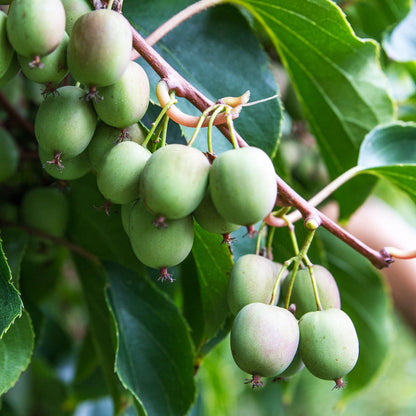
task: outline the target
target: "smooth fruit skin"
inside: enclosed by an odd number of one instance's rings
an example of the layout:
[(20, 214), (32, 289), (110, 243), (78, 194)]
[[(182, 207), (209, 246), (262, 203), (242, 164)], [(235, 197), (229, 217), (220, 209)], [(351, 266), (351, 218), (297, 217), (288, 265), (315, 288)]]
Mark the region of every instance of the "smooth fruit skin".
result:
[(94, 133), (97, 121), (96, 115), (91, 103), (84, 100), (85, 91), (80, 88), (73, 86), (66, 86), (57, 89), (57, 94), (49, 95), (39, 107), (35, 122), (35, 134), (39, 144), (45, 151), (56, 153), (62, 153), (62, 156), (69, 158), (75, 157), (84, 151), (87, 147)]
[[(305, 313), (318, 310), (309, 273), (307, 268), (298, 271), (296, 276), (294, 285), (292, 291), (290, 303), (296, 305), (295, 315), (297, 319), (300, 319)], [(341, 305), (340, 294), (335, 280), (331, 273), (325, 267), (318, 265), (313, 265), (313, 271), (321, 304), (323, 309), (335, 308), (340, 309)], [(282, 292), (286, 295), (290, 282), (291, 274), (283, 281), (282, 288)]]
[(69, 211), (68, 202), (64, 194), (55, 188), (45, 187), (37, 187), (30, 190), (25, 194), (22, 203), (21, 211), (23, 220), (25, 224), (43, 231), (57, 237), (62, 237), (67, 226)]
[(205, 194), (208, 184), (208, 176), (210, 168), (210, 163), (204, 154), (198, 149), (179, 144), (172, 144), (160, 148), (154, 153), (145, 166), (140, 182), (140, 194), (147, 208), (156, 215), (170, 219), (177, 219), (185, 217), (189, 215), (195, 210), (202, 200)]
[(306, 314), (299, 320), (300, 340), (299, 346), (303, 362), (310, 372), (319, 378), (329, 380), (336, 380), (341, 378), (351, 371), (354, 367), (358, 359), (359, 351), (359, 343), (355, 328), (351, 320), (347, 314), (339, 309), (328, 309), (323, 311), (310, 312)]
[(74, 24), (68, 47), (68, 66), (73, 77), (78, 81), (84, 84), (102, 87), (113, 84), (121, 78), (130, 61), (130, 54), (132, 46), (132, 35), (130, 25), (126, 19), (120, 14), (114, 11), (105, 9), (100, 9), (81, 15)]
[(0, 10), (0, 78), (4, 76), (8, 69), (11, 62), (13, 56), (14, 50), (8, 40), (7, 35), (7, 31), (6, 27), (7, 21), (7, 16), (4, 12)]
[(97, 184), (100, 191), (104, 197), (114, 203), (121, 204), (125, 204), (131, 202), (139, 197), (139, 181), (144, 167), (147, 161), (151, 156), (150, 151), (137, 143), (130, 141), (125, 141), (113, 147), (107, 154), (100, 168), (97, 173)]
[(4, 129), (0, 127), (0, 183), (5, 181), (12, 177), (16, 172), (18, 167), (19, 159), (19, 151), (17, 146), (12, 136)]
[(11, 60), (10, 64), (5, 73), (1, 78), (0, 76), (0, 87), (1, 87), (5, 85), (11, 80), (15, 77), (20, 70), (20, 65), (19, 65), (16, 53), (14, 53)]
[(219, 155), (213, 162), (209, 177), (210, 191), (213, 202), (220, 214), (227, 220), (233, 223), (243, 225), (251, 225), (261, 220), (270, 213), (276, 203), (277, 189), (274, 167), (268, 155), (259, 148), (246, 147), (238, 149), (229, 150)]
[(29, 58), (46, 55), (53, 51), (61, 43), (65, 30), (65, 10), (60, 0), (14, 0), (11, 4), (9, 8), (7, 23), (7, 32), (9, 40), (15, 50), (19, 54)]
[(88, 0), (61, 0), (65, 10), (66, 20), (65, 31), (71, 36), (73, 26), (78, 18), (82, 15), (91, 11), (92, 11), (92, 7)]
[(193, 221), (191, 216), (186, 217), (178, 220), (166, 220), (166, 227), (162, 228), (157, 228), (154, 224), (155, 216), (149, 213), (141, 201), (138, 201), (131, 210), (129, 235), (132, 247), (134, 252), (140, 261), (147, 266), (157, 269), (167, 267), (171, 267), (180, 263), (186, 258), (192, 249), (194, 232), (193, 229)]
[(208, 188), (203, 199), (196, 209), (193, 214), (199, 225), (207, 231), (212, 233), (223, 234), (228, 234), (240, 228), (240, 225), (234, 224), (227, 221), (219, 214), (212, 201), (211, 195)]
[[(100, 121), (97, 126), (91, 141), (88, 147), (88, 151), (92, 168), (97, 172), (99, 169), (105, 156), (119, 141), (122, 133), (121, 129), (112, 127)], [(125, 129), (125, 134), (126, 132), (129, 138), (123, 140), (130, 140), (139, 144), (143, 143), (145, 136), (144, 134), (137, 124), (133, 124)]]
[(123, 228), (127, 235), (129, 235), (130, 229), (130, 217), (133, 206), (137, 203), (137, 201), (133, 201), (131, 202), (126, 204), (122, 204), (121, 207), (121, 220)]
[(264, 257), (253, 254), (248, 254), (239, 258), (234, 264), (230, 274), (227, 296), (229, 308), (235, 316), (242, 308), (248, 304), (256, 302), (267, 304), (270, 302), (274, 285), (277, 275), (272, 261)]
[(130, 62), (127, 67), (122, 76), (117, 82), (109, 86), (100, 88), (99, 92), (102, 99), (94, 102), (94, 107), (100, 119), (110, 126), (124, 128), (136, 123), (142, 118), (146, 111), (148, 106), (150, 95), (150, 90), (149, 81), (146, 73), (140, 65), (134, 62)]
[(234, 321), (231, 331), (230, 340), (231, 350), (235, 363), (243, 370), (250, 374), (263, 377), (275, 376), (283, 372), (289, 365), (292, 361), (298, 348), (299, 336), (298, 322), (291, 313), (286, 309), (271, 305), (267, 305), (262, 303), (253, 303), (246, 306), (239, 312)]
[(54, 83), (58, 83), (68, 74), (67, 61), (66, 57), (67, 53), (67, 48), (69, 40), (69, 37), (65, 32), (62, 41), (54, 51), (40, 59), (43, 66), (41, 67), (30, 67), (31, 58), (28, 58), (18, 54), (18, 60), (20, 64), (22, 71), (27, 78), (35, 82), (45, 84), (49, 82)]
[(91, 167), (88, 155), (87, 150), (85, 150), (80, 154), (72, 158), (61, 157), (61, 163), (63, 167), (59, 168), (55, 163), (47, 163), (54, 160), (54, 155), (51, 153), (39, 148), (39, 156), (42, 166), (47, 173), (51, 176), (59, 180), (73, 180), (78, 179), (86, 175), (91, 169)]

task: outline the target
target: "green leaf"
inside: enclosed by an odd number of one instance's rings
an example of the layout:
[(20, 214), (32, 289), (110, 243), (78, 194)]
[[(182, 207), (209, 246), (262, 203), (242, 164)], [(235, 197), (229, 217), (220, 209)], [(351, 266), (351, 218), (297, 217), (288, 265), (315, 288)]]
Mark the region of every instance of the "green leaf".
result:
[(360, 343), (359, 359), (354, 369), (346, 378), (348, 384), (343, 393), (344, 400), (364, 388), (377, 376), (386, 357), (392, 340), (392, 328), (391, 321), (392, 307), (389, 295), (385, 284), (379, 273), (373, 267), (370, 262), (331, 234), (327, 232), (320, 234), (323, 238), (330, 270), (334, 276), (340, 291), (342, 308), (350, 317), (354, 323)]
[(32, 355), (34, 344), (34, 335), (29, 315), (24, 311), (21, 317), (18, 318), (0, 340), (0, 395), (4, 393), (12, 387), (29, 364)]
[[(197, 351), (206, 343), (218, 333), (229, 313), (227, 298), (228, 279), (233, 263), (231, 255), (227, 246), (222, 244), (222, 236), (207, 232), (195, 222), (194, 227), (195, 232), (194, 241), (192, 252), (195, 268), (192, 272), (191, 269), (182, 275), (182, 283), (187, 286), (184, 302), (185, 315), (190, 323), (193, 331), (199, 333), (199, 337), (193, 336)], [(201, 311), (198, 315), (198, 319), (195, 319), (195, 309)], [(186, 302), (190, 302), (189, 307)]]
[(94, 263), (83, 257), (76, 255), (74, 258), (79, 277), (81, 282), (89, 316), (89, 326), (96, 355), (106, 382), (108, 390), (111, 395), (114, 402), (114, 408), (119, 409), (122, 401), (121, 396), (121, 385), (114, 371), (115, 367), (116, 347), (117, 342), (115, 325), (105, 297), (105, 288), (108, 283), (106, 277), (105, 271), (101, 265)]
[(411, 0), (358, 0), (345, 8), (345, 12), (357, 35), (361, 37), (371, 37), (381, 42), (384, 33), (399, 23), (407, 15), (410, 10), (411, 4)]
[(22, 302), (20, 298), (19, 293), (14, 286), (12, 282), (12, 276), (3, 248), (2, 240), (0, 237), (0, 340), (5, 333), (16, 318), (22, 314)]
[(193, 378), (194, 354), (192, 343), (186, 323), (176, 307), (168, 298), (146, 279), (127, 269), (114, 263), (107, 263), (106, 268), (109, 278), (108, 298), (116, 320), (118, 332), (118, 347), (116, 363), (116, 370), (123, 383), (142, 404), (148, 415), (155, 416), (163, 416), (184, 415), (194, 400), (195, 394), (195, 386)]
[[(379, 124), (391, 121), (393, 117), (393, 103), (387, 92), (387, 82), (378, 62), (379, 49), (375, 41), (359, 39), (355, 36), (343, 13), (333, 2), (326, 0), (265, 0), (260, 2), (253, 0), (233, 0), (233, 2), (247, 8), (264, 27), (274, 44), (289, 74), (302, 106), (304, 114), (318, 143), (331, 178), (335, 178), (355, 165), (359, 147), (366, 133)], [(368, 183), (360, 183), (360, 187), (347, 185), (337, 197), (347, 216), (358, 206), (351, 203), (351, 197), (355, 195), (366, 196), (371, 188)]]
[[(240, 96), (247, 90), (251, 90), (251, 102), (278, 94), (278, 89), (268, 65), (268, 58), (240, 12), (232, 7), (222, 5), (197, 14), (166, 35), (157, 45), (157, 51), (188, 81), (214, 102), (225, 96)], [(276, 150), (282, 118), (280, 100), (274, 100), (251, 107), (244, 108), (239, 118), (235, 122), (236, 128), (249, 144), (262, 148), (269, 154), (273, 154)], [(123, 13), (140, 33), (146, 36), (175, 14), (195, 2), (191, 0), (147, 0), (143, 1), (125, 0), (123, 6)], [(231, 145), (214, 129), (214, 149), (216, 153)], [(183, 111), (196, 115), (201, 115), (190, 103), (180, 99), (178, 105)], [(153, 88), (160, 78), (143, 63), (141, 59), (137, 62), (147, 68)], [(201, 143), (205, 136), (202, 132), (196, 146), (206, 149), (206, 145)], [(184, 129), (186, 135), (190, 139), (191, 129)]]
[(392, 124), (376, 128), (367, 135), (361, 147), (358, 162), (358, 166), (362, 169), (360, 173), (369, 173), (383, 178), (388, 180), (405, 192), (416, 202), (416, 124), (396, 122)]
[(80, 180), (72, 181), (69, 196), (71, 207), (70, 214), (71, 212), (70, 223), (68, 229), (71, 240), (82, 247), (89, 252), (99, 257), (104, 259), (118, 262), (135, 269), (143, 270), (144, 268), (133, 253), (129, 240), (121, 225), (121, 209), (119, 205), (111, 207), (110, 214), (106, 215), (104, 211), (99, 207), (103, 207), (105, 201), (103, 197), (99, 192), (96, 183), (96, 178), (92, 175), (88, 175)]

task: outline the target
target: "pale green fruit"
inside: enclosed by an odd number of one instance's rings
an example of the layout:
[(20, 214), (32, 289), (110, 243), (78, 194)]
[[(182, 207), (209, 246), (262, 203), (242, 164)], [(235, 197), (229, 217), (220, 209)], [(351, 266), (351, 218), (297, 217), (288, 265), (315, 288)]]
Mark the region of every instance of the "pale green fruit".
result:
[(239, 258), (235, 263), (232, 268), (229, 280), (227, 298), (231, 312), (235, 315), (245, 306), (250, 303), (259, 302), (266, 304), (270, 302), (274, 285), (276, 280), (277, 275), (275, 267), (272, 261), (264, 257), (253, 254), (248, 254)]
[(54, 154), (51, 153), (39, 148), (39, 157), (45, 171), (51, 176), (59, 180), (73, 180), (78, 179), (86, 175), (91, 169), (90, 163), (87, 150), (85, 150), (80, 154), (72, 158), (67, 158), (64, 156), (60, 158), (61, 167), (54, 163)]
[(97, 184), (100, 191), (104, 197), (114, 203), (121, 204), (126, 204), (138, 198), (139, 194), (139, 180), (144, 167), (151, 154), (149, 150), (134, 142), (130, 141), (125, 141), (112, 148), (105, 157), (97, 174)]
[(17, 146), (12, 136), (5, 129), (0, 127), (0, 183), (5, 181), (12, 177), (16, 172), (18, 167), (19, 159), (19, 151)]
[(100, 9), (84, 14), (78, 18), (73, 27), (68, 47), (68, 66), (72, 75), (75, 79), (83, 84), (102, 87), (113, 84), (121, 78), (130, 61), (130, 56), (132, 45), (132, 34), (129, 22), (120, 14), (114, 11), (106, 9)]
[(156, 217), (149, 212), (140, 200), (131, 208), (129, 236), (134, 253), (143, 264), (156, 269), (160, 269), (174, 266), (182, 262), (188, 255), (192, 249), (194, 232), (193, 229), (193, 221), (191, 216), (186, 217), (178, 220), (166, 220), (165, 227), (157, 228), (154, 223)]
[(94, 133), (97, 121), (96, 115), (91, 103), (84, 100), (85, 91), (80, 88), (73, 86), (67, 86), (57, 89), (57, 94), (49, 95), (39, 107), (35, 122), (35, 134), (39, 144), (45, 151), (55, 153), (62, 153), (62, 157), (69, 158), (77, 156), (86, 149)]
[(99, 92), (102, 99), (94, 102), (95, 109), (98, 115), (105, 123), (114, 127), (124, 128), (138, 122), (142, 118), (146, 111), (148, 106), (150, 95), (150, 88), (147, 74), (141, 66), (134, 62), (130, 62), (127, 67), (122, 76), (117, 82), (109, 86), (100, 88)]
[[(105, 156), (121, 139), (123, 133), (121, 129), (112, 127), (102, 122), (99, 122), (93, 136), (88, 148), (89, 155), (92, 167), (96, 171), (98, 171)], [(127, 135), (127, 138), (123, 139), (125, 141), (130, 140), (139, 144), (143, 143), (145, 135), (137, 124), (133, 124), (125, 129), (124, 135)]]
[[(308, 269), (307, 268), (300, 270), (298, 270), (292, 290), (290, 303), (296, 305), (295, 315), (298, 319), (307, 312), (316, 311), (317, 307), (312, 284)], [(319, 265), (315, 265), (312, 267), (320, 300), (323, 309), (336, 308), (341, 309), (341, 303), (339, 291), (335, 280), (331, 273), (325, 268)], [(284, 281), (282, 285), (282, 292), (286, 295), (290, 282), (291, 274)]]
[(0, 87), (2, 87), (5, 85), (17, 75), (20, 70), (20, 65), (19, 65), (16, 53), (14, 53), (8, 68), (2, 77), (0, 77)]
[(4, 12), (0, 10), (0, 78), (2, 78), (6, 73), (8, 69), (12, 59), (14, 52), (13, 48), (9, 42), (7, 36), (6, 21), (7, 23), (7, 16)]
[(123, 228), (127, 235), (129, 235), (130, 229), (130, 217), (133, 206), (135, 205), (137, 201), (136, 200), (129, 203), (121, 205), (121, 220)]
[(299, 330), (297, 321), (288, 310), (272, 305), (268, 305), (261, 303), (252, 303), (243, 307), (236, 317), (231, 330), (230, 341), (232, 355), (237, 365), (244, 371), (258, 377), (268, 377), (280, 374), (290, 365), (297, 351), (299, 340)]
[(206, 230), (212, 233), (224, 234), (228, 234), (240, 228), (240, 225), (234, 224), (227, 221), (219, 214), (213, 203), (209, 190), (208, 189), (203, 199), (196, 209), (193, 214), (199, 225)]
[(69, 36), (71, 35), (73, 26), (78, 18), (82, 15), (91, 11), (92, 11), (92, 6), (88, 0), (61, 0), (65, 10), (66, 20), (66, 24), (65, 29)]
[(55, 188), (47, 187), (38, 187), (30, 190), (25, 194), (22, 203), (21, 212), (24, 223), (31, 227), (33, 227), (57, 237), (62, 237), (67, 227), (69, 212), (68, 202), (64, 194)]
[(9, 40), (15, 50), (19, 54), (29, 58), (46, 55), (52, 52), (61, 43), (65, 30), (65, 10), (60, 0), (14, 0), (9, 7), (7, 23), (7, 32)]
[(300, 355), (299, 347), (295, 355), (295, 356), (290, 364), (286, 369), (286, 370), (279, 374), (278, 377), (279, 378), (283, 379), (291, 377), (301, 371), (305, 366), (302, 360), (301, 353)]
[(255, 147), (242, 148), (229, 150), (219, 155), (213, 162), (209, 177), (210, 189), (212, 200), (218, 211), (225, 219), (233, 223), (243, 225), (251, 225), (261, 220), (270, 213), (275, 204), (277, 194), (276, 175), (272, 162), (265, 152)]
[(305, 365), (316, 377), (328, 380), (339, 380), (353, 369), (358, 359), (359, 351), (359, 343), (355, 328), (352, 321), (346, 313), (339, 309), (329, 309), (322, 311), (310, 312), (302, 316), (299, 322), (300, 338), (300, 342), (299, 346), (302, 358)]
[(171, 144), (163, 147), (157, 150), (148, 161), (143, 172), (140, 183), (140, 195), (148, 209), (159, 216), (171, 219), (179, 219), (187, 216), (195, 210), (202, 200), (205, 194), (208, 184), (208, 176), (210, 168), (210, 163), (204, 154), (198, 149), (178, 144)]
[(65, 33), (63, 38), (60, 44), (54, 51), (40, 59), (42, 67), (34, 66), (35, 67), (30, 66), (31, 59), (18, 54), (18, 59), (22, 69), (22, 71), (27, 78), (35, 82), (44, 84), (49, 83), (59, 83), (68, 73), (67, 62), (66, 64), (67, 47), (69, 40), (69, 36)]

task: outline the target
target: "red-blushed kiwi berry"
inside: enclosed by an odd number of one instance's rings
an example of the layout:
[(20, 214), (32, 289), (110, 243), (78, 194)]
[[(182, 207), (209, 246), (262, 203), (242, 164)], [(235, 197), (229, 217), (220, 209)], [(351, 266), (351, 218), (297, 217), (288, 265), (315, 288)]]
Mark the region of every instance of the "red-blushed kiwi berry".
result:
[(87, 0), (61, 0), (65, 10), (66, 19), (66, 23), (65, 28), (66, 32), (69, 36), (71, 35), (73, 26), (78, 18), (84, 14), (89, 12), (93, 10), (91, 3)]
[(114, 203), (121, 204), (125, 204), (135, 200), (139, 197), (139, 180), (147, 160), (151, 157), (150, 151), (146, 148), (132, 141), (124, 141), (111, 149), (105, 156), (97, 173), (97, 184), (100, 191), (104, 197)]
[(204, 197), (208, 184), (208, 176), (210, 167), (210, 163), (204, 154), (198, 149), (179, 144), (171, 144), (158, 149), (147, 162), (142, 174), (140, 181), (140, 194), (146, 207), (152, 212), (158, 216), (169, 219), (179, 219), (190, 215), (198, 206)]
[(130, 140), (138, 144), (142, 144), (144, 142), (145, 134), (139, 126), (138, 124), (134, 124), (124, 129), (114, 128), (100, 121), (97, 126), (91, 141), (88, 146), (88, 151), (92, 168), (97, 172), (106, 154), (117, 144), (123, 141)]
[(62, 237), (67, 227), (69, 212), (69, 205), (66, 197), (62, 192), (55, 188), (51, 187), (37, 187), (29, 190), (23, 197), (21, 208), (21, 213), (23, 221), (28, 226), (36, 228), (55, 237)]
[(73, 180), (78, 179), (86, 175), (91, 169), (91, 167), (87, 151), (86, 149), (80, 154), (72, 158), (66, 158), (65, 156), (55, 155), (40, 148), (39, 149), (39, 156), (42, 166), (47, 173), (54, 178), (60, 180)]
[(331, 308), (323, 311), (308, 312), (299, 320), (300, 340), (299, 347), (303, 362), (313, 375), (319, 378), (327, 380), (334, 380), (336, 383), (336, 389), (343, 386), (342, 378), (353, 369), (358, 359), (359, 351), (359, 342), (353, 322), (343, 310)]
[[(278, 274), (272, 261), (263, 256), (252, 254), (248, 254), (239, 258), (234, 264), (230, 275), (227, 294), (228, 304), (231, 311), (235, 316), (244, 306), (251, 303), (258, 302), (266, 304), (270, 302), (274, 285)], [(278, 297), (276, 296), (276, 304)]]
[(7, 23), (7, 29), (8, 39), (17, 53), (33, 60), (34, 58), (46, 55), (52, 52), (61, 42), (65, 32), (65, 10), (60, 0), (14, 0), (9, 7)]
[(219, 213), (229, 222), (246, 226), (251, 225), (261, 220), (270, 213), (275, 204), (277, 193), (276, 175), (273, 164), (267, 154), (259, 148), (251, 147), (242, 148), (229, 150), (219, 155), (213, 162), (209, 177), (210, 189), (212, 200)]
[[(295, 282), (291, 294), (290, 303), (296, 305), (295, 316), (298, 319), (306, 313), (317, 310), (316, 302), (311, 279), (307, 268), (298, 270), (295, 278)], [(323, 309), (336, 308), (341, 309), (341, 302), (338, 287), (334, 278), (330, 272), (324, 267), (320, 265), (312, 265), (313, 273), (316, 283), (320, 301)], [(282, 284), (282, 301), (284, 302), (291, 278), (292, 274), (289, 274), (284, 280)]]
[(4, 76), (8, 69), (12, 59), (14, 52), (13, 48), (9, 42), (7, 36), (7, 31), (6, 27), (7, 23), (7, 16), (4, 12), (0, 10), (0, 78)]
[(56, 90), (56, 94), (50, 95), (45, 99), (39, 107), (35, 121), (35, 134), (40, 147), (46, 151), (54, 154), (61, 153), (63, 157), (70, 158), (74, 157), (82, 153), (87, 147), (90, 142), (95, 130), (97, 121), (97, 117), (92, 105), (81, 98), (85, 95), (85, 91), (80, 88), (73, 86), (64, 86)]
[(112, 10), (104, 9), (89, 12), (84, 14), (78, 18), (73, 27), (68, 47), (68, 66), (72, 76), (79, 82), (86, 85), (102, 87), (113, 84), (121, 78), (130, 61), (130, 56), (132, 45), (132, 34), (129, 22), (120, 14)]
[(67, 48), (69, 40), (69, 37), (65, 32), (62, 41), (54, 51), (40, 59), (41, 66), (30, 66), (31, 59), (18, 54), (18, 60), (20, 64), (22, 71), (27, 78), (35, 82), (43, 84), (51, 83), (56, 84), (60, 82), (68, 73), (67, 60), (66, 58), (67, 54)]
[(150, 90), (149, 81), (146, 73), (140, 65), (134, 62), (129, 63), (121, 78), (113, 84), (106, 87), (102, 87), (99, 92), (101, 99), (93, 102), (95, 110), (102, 121), (111, 126), (121, 128), (125, 128), (139, 121), (143, 116), (147, 110), (150, 96)]
[(140, 199), (131, 209), (129, 235), (132, 247), (135, 254), (142, 263), (149, 267), (161, 270), (160, 280), (172, 280), (171, 276), (167, 273), (167, 268), (174, 266), (182, 262), (188, 255), (192, 249), (194, 233), (192, 216), (188, 216), (177, 220), (166, 220), (164, 227), (159, 228), (155, 226), (155, 216), (150, 213), (143, 204)]
[(14, 176), (17, 171), (19, 160), (19, 151), (17, 145), (12, 137), (8, 131), (1, 127), (0, 128), (0, 183), (5, 181), (9, 179)]
[(250, 303), (240, 310), (234, 321), (230, 336), (230, 342), (233, 359), (240, 368), (253, 376), (248, 382), (254, 387), (262, 386), (261, 377), (275, 376), (281, 373), (290, 365), (297, 351), (299, 340), (299, 330), (297, 320), (288, 310), (272, 305), (268, 305), (261, 303)]

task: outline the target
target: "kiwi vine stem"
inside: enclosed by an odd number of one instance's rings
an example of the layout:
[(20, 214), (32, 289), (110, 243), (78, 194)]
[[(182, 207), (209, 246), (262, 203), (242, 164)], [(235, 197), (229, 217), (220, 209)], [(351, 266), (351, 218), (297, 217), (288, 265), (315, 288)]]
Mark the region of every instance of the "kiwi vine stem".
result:
[[(378, 251), (371, 248), (345, 230), (333, 221), (316, 209), (297, 193), (282, 179), (276, 174), (276, 180), (279, 191), (278, 204), (285, 206), (292, 206), (299, 210), (304, 218), (315, 218), (323, 227), (364, 256), (370, 260), (375, 267), (380, 268), (387, 267), (392, 261), (391, 255), (385, 250)], [(153, 69), (166, 83), (170, 90), (174, 90), (177, 96), (186, 98), (191, 103), (202, 112), (214, 104), (213, 102), (206, 97), (185, 79), (165, 60), (157, 53), (135, 29), (131, 26), (133, 38), (133, 47), (147, 62)], [(222, 124), (217, 127), (231, 143), (232, 137), (227, 125)], [(240, 148), (249, 146), (239, 134), (235, 131), (235, 138)], [(273, 218), (268, 216), (268, 223), (273, 226), (282, 226), (279, 220), (278, 225), (273, 223)]]

